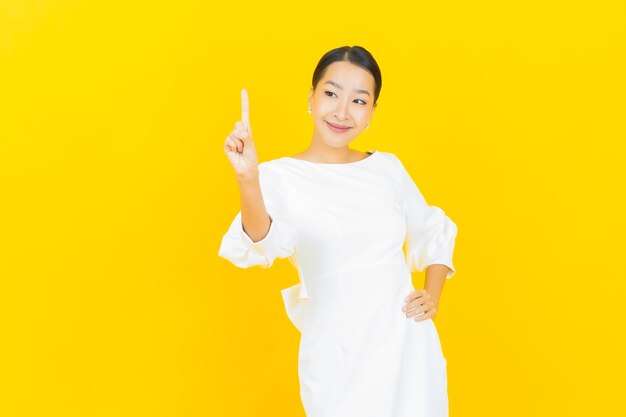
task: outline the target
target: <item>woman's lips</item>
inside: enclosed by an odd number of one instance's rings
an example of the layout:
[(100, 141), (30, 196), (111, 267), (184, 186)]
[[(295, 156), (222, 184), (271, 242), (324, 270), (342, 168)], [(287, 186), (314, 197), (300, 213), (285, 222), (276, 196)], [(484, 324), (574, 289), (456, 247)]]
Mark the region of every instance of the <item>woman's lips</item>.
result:
[(331, 123), (326, 121), (327, 125), (331, 131), (338, 133), (342, 133), (346, 132), (351, 129), (351, 127), (343, 128), (337, 127), (332, 124)]

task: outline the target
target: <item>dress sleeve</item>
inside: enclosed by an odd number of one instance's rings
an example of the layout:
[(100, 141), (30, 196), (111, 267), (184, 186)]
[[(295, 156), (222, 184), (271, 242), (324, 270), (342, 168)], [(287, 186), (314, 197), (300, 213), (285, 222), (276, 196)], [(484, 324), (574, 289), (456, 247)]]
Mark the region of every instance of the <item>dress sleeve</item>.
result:
[(276, 258), (286, 258), (294, 254), (297, 237), (297, 231), (291, 221), (285, 201), (284, 188), (280, 182), (280, 178), (275, 175), (270, 175), (266, 167), (263, 163), (259, 165), (259, 179), (265, 205), (271, 220), (269, 230), (266, 237), (254, 243), (242, 227), (241, 210), (236, 214), (227, 231), (222, 238), (218, 256), (226, 259), (236, 266), (242, 268), (257, 266), (264, 268), (271, 268)]
[(421, 192), (400, 160), (396, 158), (400, 165), (402, 184), (402, 190), (406, 220), (406, 260), (411, 272), (422, 272), (429, 266), (433, 264), (442, 264), (448, 266), (451, 270), (446, 274), (446, 279), (450, 279), (456, 272), (453, 263), (453, 254), (457, 230), (457, 226), (445, 213), (442, 209), (436, 206), (428, 205)]

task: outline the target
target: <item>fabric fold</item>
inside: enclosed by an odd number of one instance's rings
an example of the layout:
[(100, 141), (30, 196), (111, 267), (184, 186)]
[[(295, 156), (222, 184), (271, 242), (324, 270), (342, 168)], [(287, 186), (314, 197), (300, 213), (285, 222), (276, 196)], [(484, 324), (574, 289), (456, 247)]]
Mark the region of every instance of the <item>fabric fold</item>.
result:
[(241, 218), (241, 210), (237, 213), (228, 230), (223, 237), (217, 256), (227, 259), (236, 266), (242, 268), (257, 266), (269, 269), (277, 258), (286, 258), (292, 255), (295, 250), (298, 230), (281, 216), (271, 200), (266, 198), (265, 202), (269, 216), (271, 220), (268, 234), (261, 240), (254, 242), (244, 231)]
[(286, 312), (288, 317), (294, 326), (295, 326), (301, 334), (303, 330), (303, 325), (306, 313), (308, 296), (305, 287), (301, 282), (290, 287), (282, 289), (281, 292)]

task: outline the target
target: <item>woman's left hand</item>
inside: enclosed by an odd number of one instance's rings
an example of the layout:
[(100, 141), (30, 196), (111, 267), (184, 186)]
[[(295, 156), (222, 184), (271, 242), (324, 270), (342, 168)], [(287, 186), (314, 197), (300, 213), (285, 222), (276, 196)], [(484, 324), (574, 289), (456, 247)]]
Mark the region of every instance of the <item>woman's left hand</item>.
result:
[(434, 319), (437, 311), (437, 304), (429, 293), (424, 289), (419, 289), (411, 292), (405, 299), (406, 303), (402, 309), (402, 311), (406, 313), (407, 318), (413, 317), (422, 312), (425, 313), (414, 318), (415, 321), (421, 321), (429, 318)]

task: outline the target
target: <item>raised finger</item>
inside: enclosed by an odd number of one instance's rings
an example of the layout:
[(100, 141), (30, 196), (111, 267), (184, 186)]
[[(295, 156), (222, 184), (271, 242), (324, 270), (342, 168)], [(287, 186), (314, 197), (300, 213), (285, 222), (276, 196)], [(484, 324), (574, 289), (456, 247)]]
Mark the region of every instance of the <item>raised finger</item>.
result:
[(250, 124), (249, 117), (249, 103), (247, 91), (244, 87), (241, 91), (241, 101), (242, 119), (243, 123), (249, 128)]

